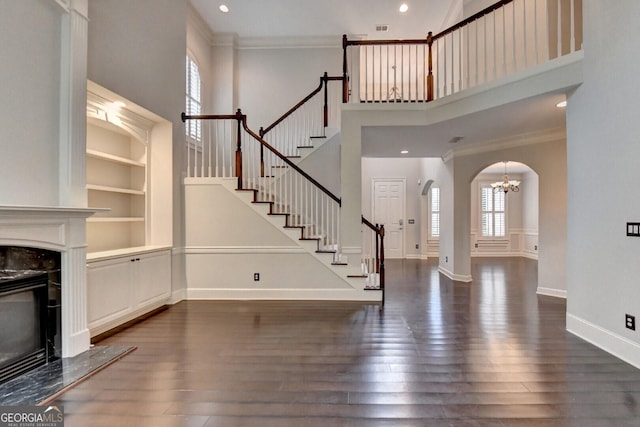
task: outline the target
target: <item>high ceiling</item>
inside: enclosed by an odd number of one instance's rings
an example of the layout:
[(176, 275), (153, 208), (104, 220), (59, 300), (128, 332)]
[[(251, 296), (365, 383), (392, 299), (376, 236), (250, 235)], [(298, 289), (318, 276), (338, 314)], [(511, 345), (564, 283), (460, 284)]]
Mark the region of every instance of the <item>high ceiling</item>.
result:
[[(279, 38), (290, 38), (294, 39), (335, 37), (336, 41), (344, 34), (372, 39), (394, 39), (423, 38), (428, 31), (437, 32), (458, 21), (464, 7), (467, 14), (474, 13), (481, 8), (491, 4), (492, 0), (327, 0), (321, 1), (295, 0), (189, 0), (214, 33), (235, 33), (240, 40)], [(552, 93), (531, 98), (428, 126), (397, 126), (393, 127), (377, 126), (363, 128), (363, 157), (441, 157), (451, 149), (513, 136), (565, 127), (565, 111), (554, 107), (556, 103), (565, 98), (565, 93)], [(389, 32), (376, 32), (376, 26), (383, 24), (389, 26)], [(399, 13), (399, 5), (405, 3), (410, 7), (406, 13)], [(230, 8), (228, 13), (221, 12), (218, 7), (224, 3)], [(449, 141), (454, 137), (464, 137), (454, 145)], [(401, 154), (400, 150), (408, 150), (409, 154)]]
[[(338, 37), (343, 34), (352, 35), (367, 35), (371, 38), (424, 38), (429, 31), (436, 32), (444, 28), (445, 22), (460, 0), (325, 0), (321, 1), (297, 0), (191, 0), (192, 4), (215, 33), (235, 33), (241, 38), (290, 37)], [(382, 24), (389, 25), (389, 31), (384, 33), (376, 33), (376, 26)], [(399, 6), (404, 2), (410, 7), (406, 13), (399, 13)], [(224, 13), (219, 10), (219, 6), (224, 3), (228, 6), (230, 12)]]

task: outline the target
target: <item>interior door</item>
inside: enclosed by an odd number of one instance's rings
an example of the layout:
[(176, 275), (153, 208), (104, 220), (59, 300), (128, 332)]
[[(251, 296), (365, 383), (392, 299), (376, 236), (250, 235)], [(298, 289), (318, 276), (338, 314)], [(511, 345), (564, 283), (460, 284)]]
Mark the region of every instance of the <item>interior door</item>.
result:
[(374, 223), (384, 224), (385, 228), (385, 258), (404, 258), (404, 222), (405, 200), (405, 183), (404, 179), (374, 179), (373, 184), (373, 217)]

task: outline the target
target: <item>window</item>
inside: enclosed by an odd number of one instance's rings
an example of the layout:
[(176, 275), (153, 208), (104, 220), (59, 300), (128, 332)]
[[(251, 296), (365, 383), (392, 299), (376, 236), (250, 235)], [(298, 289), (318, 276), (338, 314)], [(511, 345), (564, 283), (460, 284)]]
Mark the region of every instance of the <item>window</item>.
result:
[(481, 217), (482, 237), (505, 237), (505, 193), (501, 191), (495, 193), (492, 187), (483, 187), (481, 189)]
[[(187, 115), (196, 115), (201, 114), (201, 83), (200, 74), (198, 66), (192, 58), (187, 54), (186, 61), (186, 101), (185, 110)], [(187, 120), (185, 126), (186, 136), (196, 142), (201, 142), (202, 138), (201, 128), (201, 124), (200, 120)]]
[(430, 210), (431, 214), (430, 231), (430, 235), (435, 238), (439, 237), (440, 231), (440, 199), (439, 188), (433, 186), (430, 191), (431, 193)]

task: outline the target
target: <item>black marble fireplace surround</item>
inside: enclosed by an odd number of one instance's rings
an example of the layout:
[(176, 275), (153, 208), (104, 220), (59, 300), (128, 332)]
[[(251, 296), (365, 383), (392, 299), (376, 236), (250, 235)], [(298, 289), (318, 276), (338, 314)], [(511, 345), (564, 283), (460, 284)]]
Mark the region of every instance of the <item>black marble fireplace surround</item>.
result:
[(61, 258), (59, 252), (43, 249), (12, 246), (0, 246), (0, 384), (61, 357), (61, 298), (60, 275)]

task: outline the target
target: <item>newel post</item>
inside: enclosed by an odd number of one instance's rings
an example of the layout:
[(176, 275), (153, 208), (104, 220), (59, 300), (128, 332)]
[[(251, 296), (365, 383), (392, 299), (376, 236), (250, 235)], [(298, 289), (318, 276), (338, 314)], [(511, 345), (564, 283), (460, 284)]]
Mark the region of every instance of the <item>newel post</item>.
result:
[[(379, 268), (380, 268), (379, 274), (380, 282), (380, 287), (384, 292), (385, 284), (385, 265), (384, 244), (384, 240), (385, 232), (384, 225), (381, 225), (379, 233), (380, 235), (380, 264)], [(384, 302), (384, 296), (383, 299)]]
[(427, 37), (428, 51), (428, 66), (427, 89), (427, 101), (431, 101), (434, 99), (433, 96), (434, 89), (433, 85), (432, 58), (432, 47), (433, 41), (432, 32), (429, 32)]
[(344, 34), (342, 39), (343, 53), (343, 82), (342, 80), (343, 86), (343, 103), (347, 103), (349, 101), (348, 82), (347, 50), (348, 42), (346, 34)]
[[(264, 145), (260, 143), (260, 176), (262, 177), (266, 176), (264, 174)], [(264, 140), (264, 138), (265, 132), (263, 127), (260, 127), (259, 132), (259, 134), (260, 138)]]
[(324, 128), (328, 127), (328, 116), (329, 118), (328, 111), (328, 74), (325, 70), (325, 72), (321, 80), (324, 86), (324, 95), (323, 116), (323, 120)]
[(242, 161), (241, 136), (242, 124), (243, 116), (239, 108), (236, 113), (237, 127), (237, 145), (235, 157), (236, 176), (238, 180), (238, 189), (243, 189), (242, 175), (243, 177), (242, 168), (243, 168)]

